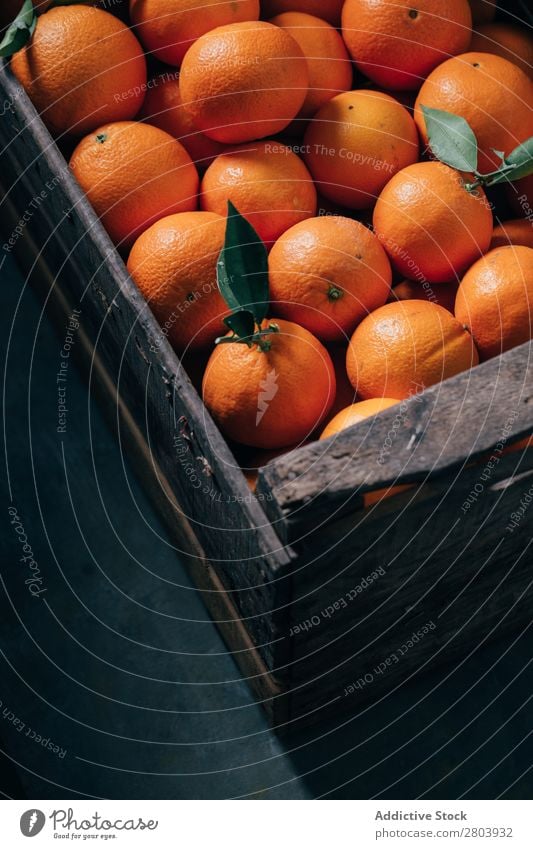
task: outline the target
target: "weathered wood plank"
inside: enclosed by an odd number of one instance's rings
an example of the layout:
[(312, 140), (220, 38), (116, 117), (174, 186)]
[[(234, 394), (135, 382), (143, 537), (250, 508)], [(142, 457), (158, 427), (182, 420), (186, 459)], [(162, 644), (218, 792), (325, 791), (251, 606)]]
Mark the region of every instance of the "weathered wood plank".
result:
[[(471, 553), (488, 540), (500, 541), (505, 520), (533, 483), (533, 447), (522, 453), (511, 453), (499, 461), (504, 482), (486, 477), (486, 467), (482, 465), (465, 469), (453, 477), (438, 479), (418, 490), (410, 490), (393, 499), (386, 500), (376, 508), (368, 509), (332, 522), (326, 527), (314, 529), (299, 539), (297, 547), (299, 555), (298, 568), (293, 570), (293, 587), (292, 604), (300, 613), (311, 612), (314, 605), (343, 594), (370, 570), (386, 565), (388, 574), (370, 594), (389, 591), (401, 582), (398, 570), (402, 562), (409, 573), (416, 568), (418, 574), (429, 571), (435, 576), (439, 568), (446, 571), (455, 553), (466, 547)], [(520, 532), (506, 537), (506, 544), (520, 539), (533, 524), (533, 508), (530, 516), (526, 514)], [(365, 608), (368, 593), (358, 598), (358, 606)]]
[(269, 463), (259, 474), (258, 493), (273, 494), (277, 510), (281, 510), (289, 528), (287, 539), (293, 539), (301, 529), (361, 507), (361, 494), (397, 483), (422, 482), (428, 478), (448, 473), (479, 458), (501, 442), (507, 445), (533, 431), (533, 363), (531, 342), (414, 396), (402, 403), (327, 440), (309, 445)]
[[(323, 720), (332, 715), (355, 714), (360, 708), (424, 675), (426, 671), (446, 667), (450, 668), (484, 644), (530, 627), (533, 592), (530, 543), (517, 558), (511, 573), (513, 563), (501, 550), (489, 552), (484, 566), (495, 578), (493, 584), (485, 586), (485, 595), (481, 597), (477, 585), (467, 590), (459, 600), (453, 615), (438, 617), (438, 609), (430, 607), (403, 619), (386, 633), (376, 634), (374, 640), (362, 645), (356, 640), (334, 643), (327, 655), (327, 661), (310, 668), (295, 661), (290, 695), (291, 725), (306, 724)], [(405, 650), (406, 642), (412, 635), (429, 624), (427, 632)]]
[[(291, 614), (294, 652), (291, 680), (291, 717), (306, 713), (332, 701), (337, 711), (345, 706), (340, 695), (346, 684), (359, 680), (389, 659), (404, 637), (431, 621), (437, 625), (399, 661), (394, 660), (352, 693), (354, 706), (373, 699), (402, 682), (420, 666), (448, 663), (466, 654), (489, 634), (495, 637), (530, 624), (533, 593), (533, 451), (529, 449), (520, 464), (511, 454), (502, 461), (503, 472), (516, 474), (503, 485), (489, 480), (482, 491), (476, 490), (480, 470), (469, 469), (465, 478), (439, 494), (410, 507), (408, 524), (400, 512), (384, 522), (352, 523), (349, 518), (335, 524), (323, 534), (309, 535), (299, 561), (308, 565), (293, 576), (294, 592)], [(342, 539), (343, 558), (336, 557), (332, 545)]]

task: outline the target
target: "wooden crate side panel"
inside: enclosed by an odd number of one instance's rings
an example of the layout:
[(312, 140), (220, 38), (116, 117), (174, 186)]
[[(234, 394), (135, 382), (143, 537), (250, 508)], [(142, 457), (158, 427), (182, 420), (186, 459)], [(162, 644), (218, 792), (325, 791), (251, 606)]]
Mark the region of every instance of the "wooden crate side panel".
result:
[[(272, 530), (259, 503), (250, 496), (248, 487), (230, 452), (136, 287), (49, 135), (8, 70), (0, 71), (0, 95), (10, 106), (0, 124), (2, 175), (7, 193), (21, 210), (28, 208), (43, 186), (52, 186), (27, 228), (61, 290), (65, 292), (71, 306), (81, 308), (83, 329), (117, 389), (117, 396), (131, 413), (159, 465), (170, 482), (172, 490), (207, 555), (239, 609), (269, 668), (276, 665), (273, 631), (286, 630), (283, 621), (287, 609), (279, 602), (286, 599), (287, 583), (282, 573), (292, 558)], [(191, 486), (191, 474), (202, 486)]]
[[(525, 536), (533, 521), (533, 511), (513, 534), (504, 534), (505, 518), (516, 510), (533, 482), (533, 448), (521, 453), (512, 454), (502, 459), (500, 466), (504, 481), (483, 480), (484, 468), (470, 468), (451, 478), (440, 479), (418, 491), (408, 491), (396, 498), (383, 501), (383, 508), (364, 510), (303, 536), (298, 545), (299, 559), (292, 571), (294, 612), (309, 612), (326, 597), (348, 592), (356, 576), (363, 577), (380, 566), (387, 565), (387, 575), (372, 591), (387, 596), (399, 580), (399, 564), (403, 563), (409, 573), (419, 564), (428, 561), (430, 574), (451, 563), (450, 557), (465, 546), (471, 551), (485, 542), (508, 544)], [(358, 598), (358, 605), (366, 605), (367, 593)], [(417, 581), (425, 570), (419, 566)]]
[[(354, 714), (360, 707), (368, 704), (434, 669), (460, 662), (484, 644), (530, 627), (533, 596), (531, 566), (525, 562), (531, 555), (531, 543), (526, 550), (521, 549), (521, 558), (515, 565), (512, 580), (486, 587), (486, 596), (480, 599), (475, 588), (461, 596), (456, 623), (451, 629), (445, 617), (435, 620), (431, 610), (402, 620), (395, 628), (366, 647), (364, 653), (355, 654), (363, 646), (354, 639), (351, 643), (337, 644), (333, 663), (305, 669), (296, 663), (288, 695), (291, 719), (294, 724), (304, 719), (305, 723), (321, 720), (331, 715)], [(503, 578), (509, 570), (509, 558), (493, 551), (486, 565)]]
[[(361, 494), (397, 483), (423, 482), (430, 477), (443, 475), (479, 458), (499, 443), (507, 444), (533, 432), (533, 361), (530, 342), (423, 392), (327, 440), (309, 445), (274, 460), (259, 473), (258, 493), (274, 493), (273, 505), (285, 518), (285, 539), (293, 541), (302, 529), (328, 523), (344, 513), (352, 512), (362, 505)], [(497, 468), (495, 479), (501, 474)]]
[[(407, 527), (400, 516), (381, 528), (370, 522), (367, 529), (344, 527), (342, 564), (324, 553), (334, 537), (310, 547), (301, 557), (312, 561), (311, 553), (322, 557), (315, 581), (295, 586), (292, 628), (294, 661), (291, 678), (291, 716), (333, 699), (342, 702), (345, 697), (339, 697), (342, 686), (360, 680), (359, 687), (354, 689), (357, 702), (374, 698), (382, 691), (392, 688), (431, 658), (432, 665), (464, 656), (494, 629), (494, 636), (530, 624), (533, 592), (533, 465), (529, 456), (529, 471), (521, 470), (508, 485), (493, 484), (477, 494), (475, 479), (470, 477), (471, 490), (452, 489), (441, 497), (422, 502), (414, 511)], [(436, 624), (413, 648), (375, 674), (375, 668), (386, 662), (409, 635), (431, 622)], [(373, 681), (363, 681), (369, 672)]]

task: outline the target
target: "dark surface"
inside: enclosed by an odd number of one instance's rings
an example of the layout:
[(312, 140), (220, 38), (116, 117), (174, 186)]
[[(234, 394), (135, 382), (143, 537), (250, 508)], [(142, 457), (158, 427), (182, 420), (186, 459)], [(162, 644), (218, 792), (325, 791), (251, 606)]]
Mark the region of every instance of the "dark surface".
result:
[[(11, 756), (23, 767), (19, 772), (27, 794), (45, 798), (83, 794), (110, 797), (218, 797), (260, 793), (272, 798), (282, 791), (267, 788), (293, 780), (294, 772), (243, 682), (141, 489), (131, 475), (72, 363), (68, 366), (67, 434), (57, 434), (57, 375), (61, 346), (32, 291), (26, 289), (9, 255), (2, 264), (2, 358), (7, 345), (5, 423), (9, 478), (3, 476), (3, 576), (0, 627), (1, 698), (4, 706), (37, 732), (68, 750), (63, 760), (30, 741), (5, 718), (0, 725), (0, 734)], [(15, 506), (39, 566), (47, 593), (32, 599), (24, 582), (27, 571), (19, 559), (23, 555), (7, 512), (10, 504)], [(289, 782), (282, 795), (301, 797), (304, 788)], [(88, 765), (87, 760), (129, 771), (120, 773), (106, 767)]]
[[(111, 798), (220, 798), (257, 794), (263, 798), (304, 798), (310, 796), (416, 798), (496, 797), (529, 798), (532, 792), (531, 700), (533, 693), (531, 633), (504, 638), (491, 646), (480, 648), (455, 670), (444, 668), (394, 692), (339, 723), (339, 729), (319, 727), (281, 743), (267, 727), (261, 710), (255, 705), (172, 548), (73, 365), (68, 372), (68, 433), (56, 433), (57, 404), (55, 378), (61, 345), (35, 295), (24, 284), (11, 256), (5, 256), (1, 268), (1, 340), (6, 398), (4, 419), (11, 494), (4, 473), (0, 637), (0, 695), (3, 705), (27, 725), (20, 733), (7, 718), (0, 717), (0, 741), (10, 760), (4, 763), (0, 788), (7, 796), (49, 798), (93, 796)], [(10, 503), (16, 505), (48, 591), (37, 600), (27, 593), (21, 550), (7, 512)], [(24, 735), (29, 727), (68, 751), (63, 760)]]

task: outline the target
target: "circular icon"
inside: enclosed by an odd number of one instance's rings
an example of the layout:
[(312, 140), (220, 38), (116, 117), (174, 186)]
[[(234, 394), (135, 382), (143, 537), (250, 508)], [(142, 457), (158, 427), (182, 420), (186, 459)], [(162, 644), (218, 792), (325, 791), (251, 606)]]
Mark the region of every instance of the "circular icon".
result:
[(33, 837), (40, 833), (45, 824), (46, 818), (43, 812), (37, 809), (30, 809), (22, 814), (20, 821), (20, 828), (23, 835), (27, 837)]

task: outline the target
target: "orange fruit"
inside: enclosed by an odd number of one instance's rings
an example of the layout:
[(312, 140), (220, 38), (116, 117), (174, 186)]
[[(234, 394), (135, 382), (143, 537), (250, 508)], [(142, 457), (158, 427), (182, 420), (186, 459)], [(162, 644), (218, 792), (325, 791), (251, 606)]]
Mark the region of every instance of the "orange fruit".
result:
[(361, 223), (344, 217), (324, 216), (303, 221), (286, 231), (273, 246), (269, 258), (270, 297), (274, 312), (284, 318), (302, 325), (321, 340), (336, 341), (346, 340), (361, 320), (370, 312), (385, 303), (390, 293), (392, 274), (390, 264), (385, 252), (375, 235)]
[(202, 36), (190, 47), (183, 61), (180, 77), (180, 86), (183, 102), (197, 128), (213, 139), (225, 143), (239, 143), (275, 134), (287, 127), (300, 111), (308, 92), (309, 74), (306, 60), (298, 44), (285, 30), (265, 22), (247, 22), (216, 28)]
[(347, 359), (347, 372), (352, 384), (362, 399), (386, 397), (404, 399), (477, 364), (479, 359), (472, 337), (459, 321), (445, 309), (435, 304), (418, 300), (387, 304), (369, 315), (356, 329), (348, 346)]
[(181, 65), (187, 50), (200, 36), (217, 27), (248, 21), (253, 21), (259, 19), (259, 0), (130, 0), (130, 17), (132, 26), (147, 51), (152, 53), (161, 61), (171, 65)]
[(203, 209), (226, 215), (228, 199), (232, 201), (242, 215), (247, 218), (267, 245), (271, 244), (284, 232), (298, 222), (315, 215), (317, 202), (316, 192), (311, 176), (302, 161), (286, 146), (276, 141), (262, 142), (238, 146), (216, 158), (206, 171), (201, 186), (201, 205)]
[(453, 313), (458, 286), (458, 282), (440, 283), (433, 288), (427, 281), (422, 281), (404, 280), (394, 287), (391, 292), (390, 301), (421, 300), (435, 303)]
[(486, 52), (500, 56), (515, 64), (530, 76), (533, 76), (533, 37), (522, 27), (501, 23), (490, 23), (479, 26), (473, 33), (469, 50), (475, 52)]
[(150, 81), (148, 89), (140, 116), (153, 125), (168, 133), (182, 143), (197, 167), (205, 170), (213, 159), (224, 150), (224, 145), (209, 138), (196, 130), (189, 114), (182, 104), (178, 76), (165, 73), (154, 78)]
[(310, 14), (321, 18), (336, 27), (340, 26), (341, 16), (341, 12), (344, 0), (261, 0), (262, 17), (268, 18), (281, 13), (288, 12), (298, 12)]
[(352, 404), (339, 412), (328, 424), (321, 434), (320, 439), (322, 440), (337, 434), (351, 426), (356, 424), (371, 416), (373, 416), (394, 405), (400, 403), (399, 399), (383, 398), (373, 398)]
[(309, 76), (309, 90), (297, 119), (304, 120), (312, 117), (323, 104), (339, 93), (351, 89), (353, 74), (351, 61), (341, 37), (332, 26), (318, 17), (298, 12), (285, 12), (271, 19), (270, 23), (282, 28), (290, 34), (299, 45), (307, 61)]
[(12, 57), (11, 64), (13, 72), (24, 88), (51, 132), (84, 135), (106, 122), (126, 120), (135, 117), (143, 102), (146, 84), (146, 65), (141, 46), (131, 31), (113, 15), (96, 8), (77, 5), (53, 8), (39, 17), (33, 38), (24, 48)]
[(274, 323), (280, 330), (268, 337), (271, 344), (270, 350), (264, 352), (255, 343), (251, 348), (241, 343), (220, 344), (216, 347), (208, 362), (203, 382), (203, 396), (206, 406), (224, 434), (236, 442), (255, 447), (269, 449), (291, 446), (304, 440), (319, 426), (329, 411), (335, 396), (335, 374), (329, 353), (314, 336), (298, 325), (279, 319), (272, 319), (264, 323), (264, 327)]
[(471, 267), (461, 282), (458, 290), (455, 309), (456, 318), (469, 329), (474, 339), (482, 361), (492, 357), (530, 340), (532, 336), (533, 310), (533, 249), (522, 246), (506, 246), (491, 251)]
[(462, 275), (470, 265), (488, 249), (492, 235), (493, 217), (483, 190), (467, 191), (462, 176), (456, 171), (438, 162), (422, 162), (408, 167), (392, 178), (380, 195), (374, 211), (374, 229), (400, 274), (432, 283), (449, 282)]
[(147, 124), (132, 122), (121, 122), (104, 125), (81, 141), (72, 154), (70, 168), (114, 242), (124, 247), (130, 247), (141, 233), (157, 220), (169, 214), (196, 209), (197, 204), (198, 174), (185, 148), (168, 134)]
[(224, 244), (226, 223), (224, 218), (213, 213), (193, 211), (176, 214), (161, 219), (140, 235), (130, 253), (127, 265), (129, 273), (141, 291), (172, 345), (180, 351), (190, 346), (198, 349), (210, 343), (227, 331), (222, 319), (227, 313), (227, 308), (218, 289), (216, 269), (217, 261)]
[(322, 106), (308, 126), (303, 147), (305, 159), (322, 194), (327, 198), (346, 207), (360, 209), (371, 207), (382, 189), (395, 173), (418, 160), (419, 146), (417, 130), (413, 120), (405, 108), (392, 97), (380, 92), (365, 90), (355, 90), (338, 95)]
[(503, 222), (494, 228), (490, 249), (511, 245), (520, 245), (533, 248), (533, 225), (530, 221), (523, 219), (515, 219)]
[(471, 8), (473, 21), (474, 24), (484, 24), (493, 21), (496, 13), (496, 4), (497, 0), (468, 0)]
[(482, 173), (488, 173), (501, 166), (501, 161), (494, 150), (508, 154), (518, 145), (533, 135), (533, 82), (520, 68), (500, 56), (477, 52), (470, 52), (446, 61), (431, 73), (420, 89), (415, 108), (415, 119), (424, 142), (428, 142), (424, 117), (421, 111), (421, 105), (454, 113), (466, 119), (474, 131), (479, 142), (479, 157), (478, 170)]
[(444, 60), (467, 50), (470, 43), (472, 19), (468, 0), (418, 0), (414, 3), (407, 3), (403, 0), (346, 0), (342, 10), (342, 35), (350, 53), (359, 70), (380, 86), (393, 90), (418, 89), (423, 79)]

